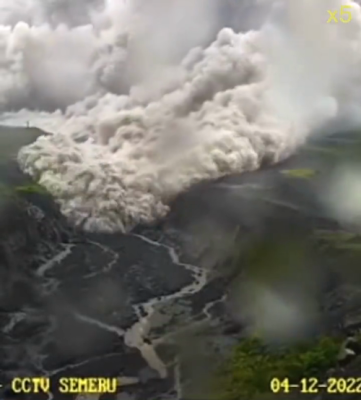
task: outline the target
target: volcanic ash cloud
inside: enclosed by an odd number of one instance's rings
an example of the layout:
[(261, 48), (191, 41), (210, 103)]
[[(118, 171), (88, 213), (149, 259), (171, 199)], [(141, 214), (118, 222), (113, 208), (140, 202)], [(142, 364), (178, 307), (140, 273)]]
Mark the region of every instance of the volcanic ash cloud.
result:
[[(24, 23), (0, 30), (0, 53), (5, 53), (1, 65), (10, 65), (11, 69), (3, 67), (4, 74), (11, 74), (2, 83), (0, 105), (4, 111), (17, 110), (3, 115), (6, 120), (27, 120), (52, 134), (40, 138), (33, 144), (21, 150), (18, 157), (21, 167), (56, 197), (65, 215), (90, 230), (128, 230), (138, 223), (149, 223), (167, 214), (170, 200), (197, 182), (220, 177), (231, 173), (258, 169), (264, 161), (275, 162), (291, 153), (313, 127), (336, 114), (343, 94), (336, 85), (345, 78), (333, 69), (324, 74), (319, 73), (318, 46), (327, 36), (312, 39), (313, 48), (304, 47), (308, 40), (302, 25), (287, 34), (271, 22), (260, 31), (237, 33), (228, 28), (221, 29), (214, 42), (205, 48), (194, 46), (179, 63), (174, 61), (180, 56), (173, 47), (193, 47), (192, 39), (203, 43), (214, 27), (214, 12), (208, 0), (192, 6), (190, 1), (176, 3), (165, 13), (144, 14), (141, 1), (123, 4), (109, 1), (101, 14), (91, 13), (89, 24), (72, 27), (30, 26)], [(359, 9), (355, 6), (351, 48), (360, 36)], [(187, 25), (183, 31), (177, 20), (181, 10), (187, 10)], [(282, 16), (290, 21), (293, 7), (287, 3)], [(307, 85), (313, 72), (324, 79)], [(326, 56), (334, 53), (335, 47), (327, 40)], [(298, 64), (300, 53), (305, 68), (289, 68)], [(332, 26), (332, 33), (338, 37), (340, 28)], [(340, 61), (331, 57), (328, 62), (334, 66)], [(16, 87), (9, 83), (11, 78), (19, 83)], [(286, 91), (293, 86), (302, 90)], [(153, 1), (162, 9), (162, 1)], [(301, 50), (294, 53), (295, 45)]]

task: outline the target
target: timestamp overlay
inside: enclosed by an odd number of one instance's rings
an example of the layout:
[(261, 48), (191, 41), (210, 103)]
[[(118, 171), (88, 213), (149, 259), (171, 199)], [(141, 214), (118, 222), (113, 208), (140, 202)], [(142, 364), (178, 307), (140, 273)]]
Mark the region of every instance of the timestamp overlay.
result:
[(297, 382), (292, 381), (292, 383), (289, 378), (279, 378), (275, 377), (270, 382), (270, 390), (274, 393), (290, 393), (296, 391), (303, 394), (315, 394), (323, 392), (330, 394), (361, 394), (361, 377), (331, 377), (324, 381), (314, 377), (304, 378)]

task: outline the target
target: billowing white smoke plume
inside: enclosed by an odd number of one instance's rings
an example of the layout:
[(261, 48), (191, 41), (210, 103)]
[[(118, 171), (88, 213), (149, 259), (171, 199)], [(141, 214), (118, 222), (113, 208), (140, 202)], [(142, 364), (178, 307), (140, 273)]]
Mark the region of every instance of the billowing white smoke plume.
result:
[[(264, 162), (275, 162), (289, 154), (314, 129), (359, 103), (360, 66), (361, 12), (357, 4), (343, 1), (341, 5), (352, 4), (352, 22), (327, 23), (328, 9), (337, 10), (341, 4), (338, 0), (315, 0), (281, 1), (262, 30), (237, 33), (229, 28), (222, 29), (212, 44), (203, 48), (219, 25), (219, 2), (215, 0), (107, 0), (104, 5), (96, 0), (81, 7), (76, 1), (59, 0), (44, 2), (30, 0), (12, 3), (0, 0), (0, 23), (11, 25), (0, 27), (0, 106), (3, 121), (17, 123), (27, 121), (51, 133), (20, 151), (19, 158), (20, 166), (54, 194), (68, 217), (88, 229), (127, 230), (139, 222), (150, 222), (167, 214), (170, 199), (196, 182), (219, 177), (230, 173), (256, 169)], [(84, 9), (79, 19), (74, 7)]]

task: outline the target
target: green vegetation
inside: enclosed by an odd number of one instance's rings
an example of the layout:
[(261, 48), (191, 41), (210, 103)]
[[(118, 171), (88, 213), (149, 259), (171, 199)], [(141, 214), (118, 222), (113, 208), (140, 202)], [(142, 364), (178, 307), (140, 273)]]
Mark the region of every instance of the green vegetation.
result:
[(25, 185), (21, 185), (13, 188), (13, 190), (17, 193), (33, 193), (44, 194), (48, 194), (48, 193), (45, 188), (36, 183), (32, 183), (32, 184)]
[(342, 161), (342, 159), (347, 159), (350, 157), (357, 157), (360, 155), (361, 147), (360, 135), (358, 133), (358, 137), (350, 140), (339, 138), (338, 140), (331, 141), (322, 145), (306, 145), (304, 148), (305, 151), (311, 153), (315, 153), (322, 157), (322, 156), (326, 156), (327, 158)]
[(361, 251), (361, 243), (343, 243), (336, 246), (336, 248), (340, 250), (358, 251)]
[[(309, 261), (307, 250), (304, 239), (297, 235), (293, 237), (289, 234), (286, 238), (282, 235), (278, 237), (256, 238), (252, 240), (252, 245), (235, 252), (233, 264), (235, 269), (239, 269), (239, 265), (246, 272), (247, 276), (256, 281), (269, 285), (276, 283), (280, 280), (290, 278), (294, 279), (295, 272), (303, 268)], [(287, 246), (284, 245), (287, 241)]]
[(320, 153), (320, 155), (332, 156), (336, 157), (342, 155), (342, 151), (344, 151), (344, 149), (339, 150), (341, 149), (327, 147), (315, 146), (308, 145), (304, 147), (306, 151)]
[(34, 193), (43, 194), (47, 194), (48, 192), (43, 187), (36, 183), (29, 184), (25, 185), (21, 185), (14, 187), (0, 183), (0, 195), (7, 196), (15, 196), (18, 194), (30, 194)]
[(315, 237), (318, 239), (323, 240), (329, 242), (333, 244), (344, 243), (357, 238), (358, 236), (357, 234), (350, 232), (340, 230), (336, 231), (330, 230), (316, 230), (315, 233)]
[(308, 179), (314, 177), (317, 173), (318, 172), (313, 169), (308, 169), (304, 168), (306, 169), (295, 169), (285, 170), (281, 171), (281, 173), (289, 177), (295, 178), (299, 178)]
[(342, 250), (361, 251), (361, 245), (360, 236), (354, 233), (345, 231), (336, 231), (320, 230), (315, 231), (315, 238), (338, 250)]
[(340, 338), (323, 337), (311, 343), (301, 343), (288, 348), (273, 350), (264, 345), (260, 339), (256, 338), (248, 338), (243, 340), (236, 347), (231, 356), (221, 368), (219, 382), (221, 393), (220, 398), (223, 400), (242, 400), (261, 399), (270, 394), (270, 382), (274, 377), (282, 379), (287, 378), (292, 382), (298, 383), (302, 378), (309, 377), (321, 377), (330, 368), (336, 364), (338, 355), (340, 350), (341, 342)]

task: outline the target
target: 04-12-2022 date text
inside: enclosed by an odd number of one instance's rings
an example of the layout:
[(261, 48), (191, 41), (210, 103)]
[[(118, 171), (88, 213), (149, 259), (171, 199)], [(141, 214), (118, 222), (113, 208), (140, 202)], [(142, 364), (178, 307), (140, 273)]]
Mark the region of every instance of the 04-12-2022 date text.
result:
[(296, 390), (304, 394), (316, 394), (322, 391), (324, 391), (330, 394), (361, 394), (361, 377), (330, 377), (325, 381), (321, 381), (317, 378), (311, 377), (309, 378), (304, 378), (296, 383), (292, 382), (287, 378), (282, 379), (278, 378), (273, 378), (270, 383), (270, 388), (273, 393), (291, 393), (291, 391)]

